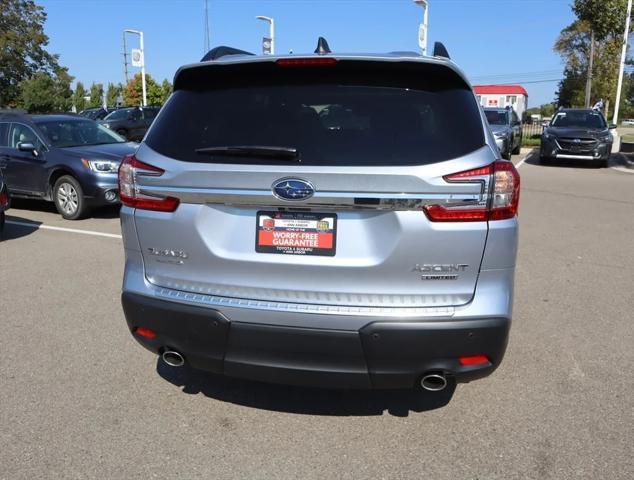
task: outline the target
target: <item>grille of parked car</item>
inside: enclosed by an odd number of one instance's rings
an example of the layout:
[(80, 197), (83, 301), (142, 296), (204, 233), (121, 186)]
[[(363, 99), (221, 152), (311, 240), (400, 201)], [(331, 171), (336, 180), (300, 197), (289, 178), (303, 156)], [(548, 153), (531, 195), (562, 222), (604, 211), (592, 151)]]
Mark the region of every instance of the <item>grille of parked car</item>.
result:
[(591, 138), (560, 138), (557, 140), (562, 150), (578, 153), (592, 152), (595, 148), (597, 141)]

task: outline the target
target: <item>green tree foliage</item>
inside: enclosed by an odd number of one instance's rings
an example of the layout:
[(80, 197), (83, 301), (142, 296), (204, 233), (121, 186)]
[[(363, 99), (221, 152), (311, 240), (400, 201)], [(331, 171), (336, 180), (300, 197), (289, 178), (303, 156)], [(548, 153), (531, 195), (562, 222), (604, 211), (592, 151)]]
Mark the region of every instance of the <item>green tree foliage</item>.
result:
[(104, 92), (102, 84), (93, 82), (90, 89), (90, 98), (88, 104), (90, 108), (96, 108), (102, 106), (103, 102), (103, 94)]
[[(162, 105), (167, 99), (171, 93), (172, 85), (165, 79), (162, 84), (158, 84), (149, 74), (146, 74), (146, 93), (148, 105)], [(137, 73), (128, 83), (123, 92), (125, 106), (138, 106), (142, 104), (142, 81), (141, 74)]]
[[(58, 62), (58, 57), (49, 53), (44, 49), (48, 43), (48, 38), (43, 29), (46, 18), (46, 14), (41, 7), (30, 0), (0, 0), (0, 106), (17, 106), (21, 95), (19, 86), (22, 81), (32, 78), (37, 71), (47, 72), (50, 76), (57, 76)], [(39, 78), (41, 83), (44, 77)]]
[(123, 85), (119, 84), (108, 83), (106, 94), (106, 100), (108, 106), (113, 107), (117, 105), (117, 101), (119, 96), (123, 90)]
[(37, 72), (30, 78), (19, 83), (19, 87), (21, 94), (18, 103), (30, 113), (68, 112), (73, 104), (73, 93), (70, 85), (73, 78), (67, 73), (66, 69), (58, 68), (54, 75), (44, 71)]
[(580, 20), (587, 23), (594, 32), (596, 40), (600, 41), (610, 37), (621, 35), (623, 34), (627, 9), (627, 0), (575, 0), (572, 6), (573, 11)]
[(87, 104), (85, 97), (87, 96), (87, 92), (82, 82), (77, 82), (75, 89), (73, 93), (72, 100), (77, 112), (79, 112), (85, 109)]

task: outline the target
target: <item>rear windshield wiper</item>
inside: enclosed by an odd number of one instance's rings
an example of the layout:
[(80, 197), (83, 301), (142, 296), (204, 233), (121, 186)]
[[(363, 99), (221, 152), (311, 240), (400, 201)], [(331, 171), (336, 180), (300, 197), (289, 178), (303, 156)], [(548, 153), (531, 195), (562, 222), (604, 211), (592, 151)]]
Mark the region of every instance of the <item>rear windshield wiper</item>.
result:
[(261, 145), (243, 146), (239, 144), (234, 146), (218, 146), (195, 149), (195, 153), (212, 155), (225, 156), (272, 158), (276, 159), (301, 162), (300, 155), (296, 148), (292, 147), (269, 146)]

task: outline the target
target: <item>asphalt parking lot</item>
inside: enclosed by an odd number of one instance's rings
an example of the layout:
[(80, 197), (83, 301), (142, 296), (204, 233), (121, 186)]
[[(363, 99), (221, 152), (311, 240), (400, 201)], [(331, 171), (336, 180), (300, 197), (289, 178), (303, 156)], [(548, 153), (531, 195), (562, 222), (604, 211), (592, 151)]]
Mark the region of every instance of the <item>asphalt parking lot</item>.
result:
[(63, 221), (48, 204), (18, 201), (8, 213), (7, 237), (0, 245), (0, 323), (3, 352), (0, 362), (0, 479), (62, 478), (246, 478), (563, 479), (634, 479), (634, 175), (625, 169), (587, 167), (571, 164), (544, 166), (531, 157), (513, 157), (522, 177), (521, 222), (513, 328), (506, 358), (494, 376), (441, 393), (322, 391), (245, 382), (167, 367), (138, 345), (128, 333), (119, 300), (123, 260), (117, 210), (100, 210), (95, 218), (74, 222)]

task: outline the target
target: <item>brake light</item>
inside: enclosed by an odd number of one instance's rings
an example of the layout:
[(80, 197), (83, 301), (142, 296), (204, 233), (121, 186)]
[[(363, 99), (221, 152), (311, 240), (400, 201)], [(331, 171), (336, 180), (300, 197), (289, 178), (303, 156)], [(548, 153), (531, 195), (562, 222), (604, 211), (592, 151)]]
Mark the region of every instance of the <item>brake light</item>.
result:
[(477, 205), (454, 206), (434, 205), (428, 205), (423, 208), (429, 220), (436, 222), (460, 222), (500, 220), (512, 218), (517, 214), (519, 202), (520, 177), (512, 162), (499, 160), (489, 165), (444, 176), (444, 180), (450, 183), (470, 183), (479, 182), (488, 187), (490, 193)]
[(171, 212), (175, 211), (179, 203), (179, 199), (172, 197), (158, 197), (141, 194), (137, 182), (137, 176), (161, 176), (164, 172), (164, 170), (140, 161), (133, 155), (127, 155), (122, 161), (118, 171), (119, 189), (119, 193), (122, 204), (130, 207), (148, 210), (167, 212)]
[(9, 200), (8, 195), (6, 191), (0, 191), (0, 207), (5, 207), (7, 204), (8, 206)]
[(330, 57), (320, 57), (314, 58), (308, 57), (310, 58), (286, 58), (277, 60), (276, 63), (278, 66), (287, 67), (314, 66), (331, 66), (337, 64), (338, 60), (334, 58)]

